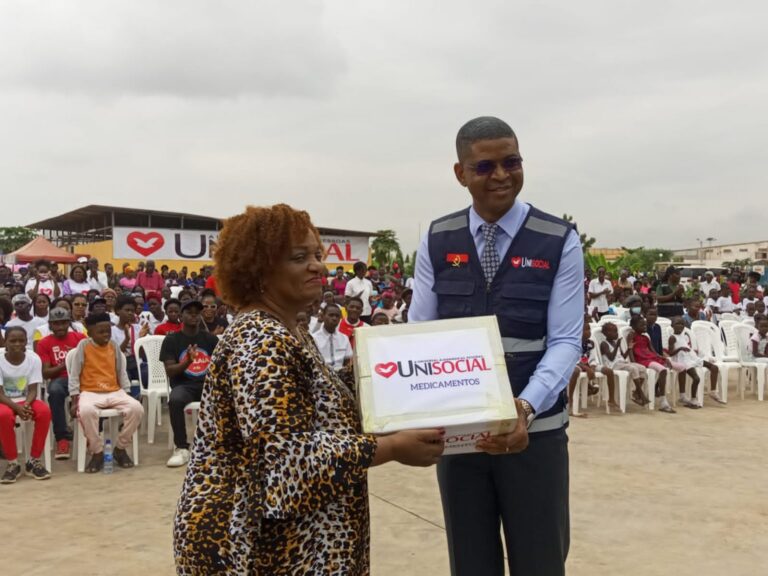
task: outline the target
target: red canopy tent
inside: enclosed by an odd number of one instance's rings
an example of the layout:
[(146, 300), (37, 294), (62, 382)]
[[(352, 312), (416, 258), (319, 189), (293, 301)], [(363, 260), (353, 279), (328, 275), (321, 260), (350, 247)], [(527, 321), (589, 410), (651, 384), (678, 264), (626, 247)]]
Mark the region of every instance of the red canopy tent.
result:
[(58, 263), (73, 263), (77, 262), (78, 256), (56, 246), (42, 236), (38, 236), (20, 248), (6, 255), (3, 260), (19, 263), (30, 263), (39, 260), (45, 260)]

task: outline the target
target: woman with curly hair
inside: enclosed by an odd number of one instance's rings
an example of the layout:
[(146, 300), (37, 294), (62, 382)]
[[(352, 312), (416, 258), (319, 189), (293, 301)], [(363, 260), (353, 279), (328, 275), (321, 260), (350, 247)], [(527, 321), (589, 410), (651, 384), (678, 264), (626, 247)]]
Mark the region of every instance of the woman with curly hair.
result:
[(245, 212), (226, 221), (215, 249), (217, 284), (225, 301), (240, 311), (221, 338), (214, 352), (203, 389), (198, 428), (175, 519), (174, 546), (178, 574), (242, 574), (271, 576), (278, 574), (325, 574), (364, 575), (369, 573), (369, 523), (366, 475), (369, 467), (395, 460), (408, 465), (427, 466), (436, 463), (443, 450), (443, 430), (405, 431), (382, 437), (362, 434), (355, 400), (345, 385), (327, 368), (308, 334), (297, 325), (297, 317), (320, 294), (325, 269), (320, 238), (307, 213), (282, 205), (247, 208)]

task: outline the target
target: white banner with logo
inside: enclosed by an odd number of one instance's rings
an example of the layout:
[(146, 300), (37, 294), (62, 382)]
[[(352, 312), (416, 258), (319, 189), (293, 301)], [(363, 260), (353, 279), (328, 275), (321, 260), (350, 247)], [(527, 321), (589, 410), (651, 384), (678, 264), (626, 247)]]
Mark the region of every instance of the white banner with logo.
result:
[[(213, 260), (213, 248), (218, 237), (218, 231), (204, 231), (173, 229), (114, 227), (113, 232), (113, 259), (198, 260)], [(326, 263), (330, 265), (353, 263), (357, 261), (368, 262), (368, 238), (353, 236), (330, 236), (322, 235), (321, 239), (326, 255)]]
[(351, 236), (334, 236), (322, 235), (321, 240), (326, 253), (326, 257), (325, 262), (329, 265), (352, 263), (359, 261), (368, 262), (369, 246), (369, 241), (368, 237)]
[(113, 232), (113, 258), (117, 259), (192, 260), (212, 260), (212, 250), (218, 237), (218, 231), (181, 230), (177, 229), (114, 227)]
[(474, 445), (478, 439), (510, 430), (516, 414), (497, 322), (494, 316), (364, 328), (355, 331), (356, 347), (355, 364), (364, 431), (382, 433), (414, 428), (446, 427), (446, 454), (474, 451)]

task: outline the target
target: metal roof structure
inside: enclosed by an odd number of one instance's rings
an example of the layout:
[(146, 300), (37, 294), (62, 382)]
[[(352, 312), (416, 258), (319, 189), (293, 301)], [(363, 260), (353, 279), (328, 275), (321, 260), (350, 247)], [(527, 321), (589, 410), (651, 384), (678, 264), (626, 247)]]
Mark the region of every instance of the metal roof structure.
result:
[[(41, 231), (46, 237), (60, 245), (72, 245), (95, 242), (112, 239), (112, 231), (114, 227), (156, 228), (214, 231), (221, 229), (223, 219), (216, 217), (185, 213), (98, 205), (89, 205), (57, 216), (29, 224), (25, 227)], [(331, 228), (317, 227), (321, 234), (326, 235), (376, 237), (377, 233)]]

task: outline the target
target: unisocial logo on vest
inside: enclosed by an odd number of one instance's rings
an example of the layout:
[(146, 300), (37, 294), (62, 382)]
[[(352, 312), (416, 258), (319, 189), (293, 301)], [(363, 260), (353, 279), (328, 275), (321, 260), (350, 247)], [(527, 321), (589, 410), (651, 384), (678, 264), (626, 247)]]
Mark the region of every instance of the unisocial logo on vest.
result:
[(531, 268), (549, 270), (551, 266), (548, 260), (532, 258), (520, 256), (515, 256), (511, 258), (511, 264), (513, 268)]

